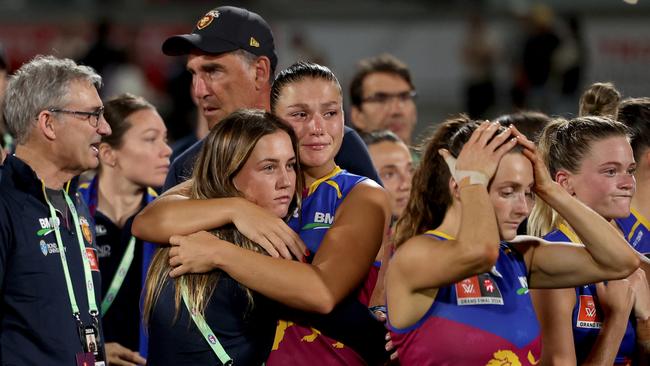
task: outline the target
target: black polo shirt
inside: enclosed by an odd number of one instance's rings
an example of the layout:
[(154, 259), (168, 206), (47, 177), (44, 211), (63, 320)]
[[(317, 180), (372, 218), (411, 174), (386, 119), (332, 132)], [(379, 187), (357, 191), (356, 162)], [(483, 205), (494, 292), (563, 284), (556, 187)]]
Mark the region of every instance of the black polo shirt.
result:
[[(273, 302), (253, 291), (254, 302), (251, 309), (246, 293), (240, 285), (226, 273), (221, 272), (205, 309), (204, 318), (227, 353), (232, 358), (234, 365), (249, 366), (258, 366), (265, 362), (272, 348), (278, 318), (276, 307)], [(222, 365), (216, 355), (195, 324), (182, 300), (177, 314), (175, 299), (175, 279), (167, 280), (155, 305), (149, 324), (149, 352), (147, 362), (148, 366), (171, 365)]]
[[(32, 169), (17, 157), (9, 156), (2, 167), (2, 179), (0, 186), (0, 365), (75, 365), (75, 354), (83, 351), (73, 316), (54, 230), (51, 223), (49, 210), (43, 195), (42, 184)], [(91, 325), (82, 259), (71, 214), (58, 212), (57, 216), (72, 283), (82, 322)], [(100, 305), (101, 284), (95, 242), (95, 235), (91, 217), (85, 204), (76, 190), (76, 183), (73, 179), (68, 192), (73, 201), (83, 228), (83, 241), (91, 258), (96, 304)]]

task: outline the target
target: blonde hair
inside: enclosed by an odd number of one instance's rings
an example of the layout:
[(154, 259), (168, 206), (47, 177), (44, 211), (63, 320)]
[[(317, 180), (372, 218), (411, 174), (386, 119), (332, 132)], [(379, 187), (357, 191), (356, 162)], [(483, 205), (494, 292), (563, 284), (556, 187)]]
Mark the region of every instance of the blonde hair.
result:
[[(192, 199), (204, 199), (242, 196), (234, 185), (233, 180), (250, 156), (258, 141), (263, 137), (283, 130), (290, 136), (294, 153), (298, 162), (298, 142), (292, 129), (270, 113), (258, 110), (240, 110), (227, 117), (211, 130), (205, 140), (194, 167), (189, 195)], [(202, 315), (217, 284), (222, 271), (216, 270), (205, 274), (186, 274), (175, 280), (175, 299), (176, 317), (179, 313), (181, 297), (181, 284), (186, 285), (189, 302)], [(157, 250), (148, 271), (145, 288), (144, 307), (143, 311), (145, 323), (147, 324), (172, 269), (168, 264), (169, 247), (164, 247)], [(263, 248), (240, 233), (234, 225), (230, 224), (210, 231), (216, 236), (223, 240), (256, 252), (267, 254)], [(296, 190), (288, 214), (289, 216), (298, 206), (303, 184), (300, 167), (296, 163)], [(249, 310), (254, 305), (251, 290), (240, 284), (249, 299)]]
[(602, 83), (598, 82), (591, 85), (582, 95), (579, 102), (579, 116), (603, 116), (616, 119), (618, 112), (618, 106), (622, 96), (612, 83), (608, 82)]
[[(590, 154), (593, 143), (613, 136), (628, 136), (628, 130), (625, 125), (610, 118), (600, 116), (587, 116), (568, 120), (560, 118), (553, 121), (545, 127), (541, 134), (538, 145), (538, 150), (553, 180), (559, 170), (564, 170), (574, 173), (579, 173), (584, 158)], [(537, 197), (536, 202), (528, 221), (528, 234), (542, 237), (565, 222), (547, 203)]]

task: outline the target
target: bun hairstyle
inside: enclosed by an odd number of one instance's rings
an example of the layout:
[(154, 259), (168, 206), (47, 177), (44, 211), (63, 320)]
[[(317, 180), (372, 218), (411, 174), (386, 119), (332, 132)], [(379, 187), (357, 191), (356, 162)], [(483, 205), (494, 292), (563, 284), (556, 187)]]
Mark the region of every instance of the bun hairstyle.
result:
[(579, 116), (603, 116), (615, 119), (617, 117), (619, 104), (621, 97), (620, 93), (611, 82), (599, 82), (591, 85), (583, 94), (580, 99), (579, 106)]

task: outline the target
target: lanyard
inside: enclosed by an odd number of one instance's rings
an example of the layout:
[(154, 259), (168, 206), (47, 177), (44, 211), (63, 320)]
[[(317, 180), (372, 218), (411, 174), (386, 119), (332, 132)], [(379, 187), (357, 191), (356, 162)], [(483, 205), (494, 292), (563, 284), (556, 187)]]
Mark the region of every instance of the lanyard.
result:
[(189, 302), (186, 285), (181, 277), (181, 292), (183, 301), (189, 312), (194, 322), (207, 342), (223, 365), (232, 365), (233, 361), (226, 352), (214, 334), (202, 315), (198, 313), (198, 311), (192, 309)]
[[(83, 263), (86, 286), (85, 286), (88, 299), (89, 308), (89, 312), (94, 321), (97, 321), (98, 310), (95, 299), (95, 294), (93, 281), (89, 262), (86, 251), (86, 247), (82, 238), (83, 238), (76, 209), (65, 189), (63, 193), (67, 205), (73, 217), (77, 239), (82, 258)], [(52, 224), (54, 228), (57, 244), (59, 251), (68, 293), (74, 317), (81, 324), (80, 311), (76, 299), (68, 267), (66, 255), (63, 245), (59, 228), (60, 225), (56, 224), (57, 218), (55, 211), (46, 194), (44, 181), (42, 187), (44, 196), (49, 208)]]
[(101, 315), (104, 316), (112, 304), (123, 283), (134, 257), (134, 251), (136, 238), (132, 235), (125, 252), (120, 262), (117, 270), (111, 282), (105, 297), (101, 304)]

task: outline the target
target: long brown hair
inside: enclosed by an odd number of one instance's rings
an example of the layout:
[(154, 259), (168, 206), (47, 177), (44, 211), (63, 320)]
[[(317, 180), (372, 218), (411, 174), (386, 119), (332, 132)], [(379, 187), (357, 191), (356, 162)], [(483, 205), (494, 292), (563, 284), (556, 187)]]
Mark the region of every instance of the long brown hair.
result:
[[(240, 110), (230, 115), (213, 127), (205, 140), (194, 167), (189, 195), (192, 199), (204, 199), (242, 196), (232, 181), (248, 159), (259, 140), (264, 136), (283, 131), (290, 136), (294, 152), (298, 161), (298, 141), (292, 129), (272, 114), (259, 110)], [(221, 274), (219, 270), (203, 274), (186, 274), (175, 280), (175, 306), (177, 315), (180, 307), (181, 294), (180, 287), (182, 283), (186, 286), (189, 300), (195, 310), (203, 314)], [(149, 269), (147, 276), (144, 304), (144, 319), (147, 323), (172, 268), (168, 265), (169, 246), (157, 250)], [(263, 248), (244, 236), (231, 224), (212, 230), (213, 234), (221, 239), (247, 249), (266, 254)], [(300, 167), (296, 163), (296, 192), (289, 209), (288, 216), (292, 214), (298, 206), (303, 185)], [(249, 301), (249, 307), (253, 307), (253, 298), (250, 290), (240, 284), (247, 294)]]
[(442, 122), (429, 138), (423, 142), (424, 152), (412, 180), (412, 188), (406, 208), (397, 223), (394, 243), (397, 247), (413, 236), (421, 234), (427, 230), (435, 228), (440, 225), (448, 208), (452, 202), (452, 198), (448, 188), (450, 174), (447, 165), (437, 151), (443, 148), (450, 149), (449, 142), (459, 129), (472, 121), (465, 115), (460, 115)]

